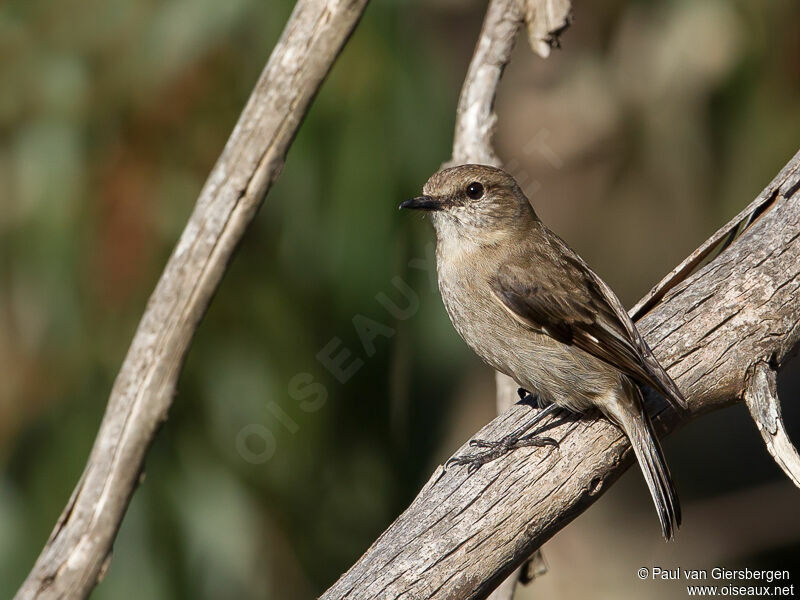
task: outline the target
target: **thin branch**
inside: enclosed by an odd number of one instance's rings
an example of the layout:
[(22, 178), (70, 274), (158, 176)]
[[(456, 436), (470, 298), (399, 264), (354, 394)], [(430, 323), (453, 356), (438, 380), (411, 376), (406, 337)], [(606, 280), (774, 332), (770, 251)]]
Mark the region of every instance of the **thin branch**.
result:
[[(500, 161), (493, 147), (493, 137), (497, 119), (494, 109), (496, 95), (503, 72), (510, 59), (518, 33), (524, 21), (527, 25), (532, 50), (547, 58), (551, 47), (558, 42), (558, 36), (570, 23), (570, 0), (491, 0), (488, 6), (481, 32), (462, 87), (457, 110), (452, 158), (445, 166), (472, 163), (499, 165)], [(490, 600), (509, 600), (513, 597), (518, 580), (528, 581), (547, 572), (547, 568), (541, 550), (537, 550), (528, 562), (513, 573), (492, 593)], [(511, 407), (516, 400), (517, 385), (507, 375), (496, 372), (496, 404), (499, 415)]]
[(510, 59), (517, 34), (523, 23), (524, 15), (523, 9), (518, 0), (490, 0), (481, 31), (462, 89), (458, 104), (452, 158), (448, 165), (471, 163), (498, 165), (500, 161), (495, 154), (492, 141), (497, 119), (493, 109), (498, 86), (504, 69)]
[[(519, 0), (490, 0), (479, 37), (462, 87), (457, 109), (452, 158), (444, 167), (468, 163), (490, 164), (499, 167), (500, 161), (494, 150), (493, 139), (497, 118), (494, 109), (496, 95), (503, 72), (510, 59), (516, 38), (523, 23), (524, 12)], [(509, 409), (516, 400), (516, 384), (504, 374), (497, 372), (496, 406), (499, 415)], [(490, 600), (509, 600), (513, 598), (522, 567), (509, 576), (493, 593)], [(544, 564), (544, 560), (539, 556), (539, 563)]]
[(758, 197), (736, 216), (720, 229), (668, 274), (629, 311), (632, 319), (638, 319), (663, 298), (666, 293), (683, 281), (697, 269), (701, 264), (715, 253), (720, 253), (745, 232), (776, 198), (778, 191), (771, 186), (767, 186)]
[(107, 408), (86, 468), (45, 547), (17, 595), (17, 599), (44, 598), (86, 598), (103, 575), (115, 537), (141, 473), (144, 458), (159, 425), (165, 420), (175, 392), (177, 378), (195, 331), (217, 287), (234, 250), (281, 169), (290, 144), (312, 100), (364, 10), (368, 0), (299, 0), (240, 118), (201, 193), (193, 213), (153, 293), (110, 394)]
[(777, 391), (777, 374), (766, 361), (760, 360), (753, 364), (748, 372), (744, 394), (744, 399), (752, 417), (757, 426), (769, 452), (776, 462), (795, 485), (800, 487), (800, 456), (789, 438), (782, 419)]
[[(547, 540), (593, 503), (632, 462), (627, 438), (607, 420), (587, 417), (547, 422), (548, 434), (559, 441), (559, 449), (520, 449), (470, 474), (466, 468), (438, 469), (408, 508), (378, 539), (358, 562), (323, 595), (322, 600), (388, 598), (472, 600), (482, 599)], [(745, 392), (748, 368), (757, 357), (769, 356), (777, 371), (800, 345), (800, 193), (800, 152), (767, 188), (778, 191), (774, 200), (751, 226), (722, 253), (672, 289), (636, 325), (689, 400), (689, 410), (681, 416), (666, 408), (660, 398), (648, 397), (649, 411), (656, 416), (655, 425), (662, 434), (706, 412), (741, 401)], [(483, 439), (499, 439), (513, 431), (527, 416), (529, 407), (517, 404), (473, 436)], [(471, 451), (466, 443), (455, 455)], [(653, 519), (653, 535), (658, 536), (658, 526)]]
[(496, 165), (500, 162), (494, 150), (492, 141), (497, 119), (494, 109), (495, 98), (503, 71), (510, 59), (517, 35), (522, 25), (526, 22), (531, 47), (543, 57), (547, 56), (551, 47), (558, 44), (558, 37), (570, 23), (570, 4), (568, 0), (490, 0), (479, 38), (463, 84), (458, 104), (452, 158), (448, 165), (471, 163)]

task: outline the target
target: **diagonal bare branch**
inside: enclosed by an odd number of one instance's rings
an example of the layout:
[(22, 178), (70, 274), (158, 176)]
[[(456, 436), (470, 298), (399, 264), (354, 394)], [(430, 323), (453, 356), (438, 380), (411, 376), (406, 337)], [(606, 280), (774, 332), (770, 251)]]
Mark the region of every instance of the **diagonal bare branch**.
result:
[(277, 179), (289, 147), (309, 105), (364, 10), (368, 0), (299, 0), (238, 122), (198, 198), (195, 209), (151, 297), (112, 390), (98, 435), (82, 476), (42, 552), (16, 597), (20, 599), (43, 598), (86, 598), (104, 574), (115, 537), (141, 473), (144, 457), (160, 424), (165, 420), (175, 392), (177, 378), (194, 334), (235, 249), (273, 182)]

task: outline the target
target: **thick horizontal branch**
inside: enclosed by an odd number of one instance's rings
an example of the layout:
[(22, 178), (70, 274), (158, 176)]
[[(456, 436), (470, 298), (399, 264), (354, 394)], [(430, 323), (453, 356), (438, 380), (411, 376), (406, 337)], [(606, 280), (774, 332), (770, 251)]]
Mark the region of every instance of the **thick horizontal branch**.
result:
[[(438, 469), (408, 509), (387, 529), (352, 568), (322, 596), (323, 600), (385, 598), (406, 599), (482, 599), (537, 548), (595, 501), (630, 464), (629, 444), (620, 431), (604, 419), (583, 418), (551, 423), (549, 434), (560, 442), (559, 448), (520, 449), (470, 475), (465, 468)], [(637, 322), (640, 330), (689, 401), (689, 411), (682, 416), (665, 409), (660, 399), (648, 398), (651, 413), (657, 413), (656, 427), (663, 433), (700, 414), (742, 400), (750, 366), (764, 359), (777, 370), (796, 348), (800, 337), (800, 304), (797, 293), (800, 282), (800, 156), (799, 152), (754, 203), (767, 199), (745, 231), (719, 256), (673, 287)], [(475, 437), (498, 440), (523, 422), (529, 407), (517, 405), (482, 429)], [(456, 454), (471, 451), (466, 444)], [(654, 518), (653, 535), (659, 532)]]
[(106, 412), (84, 473), (30, 574), (18, 592), (17, 598), (85, 598), (103, 575), (114, 540), (141, 471), (144, 457), (159, 424), (164, 421), (174, 395), (177, 377), (195, 331), (246, 228), (281, 169), (290, 144), (316, 92), (364, 10), (368, 0), (299, 0), (222, 154), (204, 186), (193, 213), (151, 297), (112, 390)]

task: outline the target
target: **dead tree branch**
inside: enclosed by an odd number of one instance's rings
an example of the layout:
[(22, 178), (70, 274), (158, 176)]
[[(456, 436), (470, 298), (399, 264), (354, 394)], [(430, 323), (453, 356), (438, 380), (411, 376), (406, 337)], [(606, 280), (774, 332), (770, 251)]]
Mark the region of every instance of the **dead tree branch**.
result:
[(35, 565), (15, 597), (19, 598), (86, 598), (105, 572), (114, 540), (142, 470), (144, 458), (159, 425), (165, 420), (175, 392), (176, 382), (193, 335), (217, 287), (234, 250), (281, 169), (290, 144), (314, 96), (366, 7), (367, 0), (299, 0), (240, 118), (201, 193), (189, 221), (151, 297), (112, 390), (107, 408), (85, 470)]
[[(620, 431), (604, 419), (551, 420), (549, 435), (559, 440), (560, 448), (518, 450), (470, 475), (466, 469), (439, 467), (407, 510), (377, 540), (357, 563), (322, 596), (322, 600), (385, 598), (455, 600), (484, 598), (535, 550), (593, 503), (631, 463), (629, 443)], [(776, 372), (797, 349), (800, 338), (800, 206), (800, 152), (744, 212), (746, 227), (722, 253), (691, 275), (684, 275), (636, 324), (689, 401), (689, 411), (682, 416), (666, 408), (659, 398), (648, 397), (649, 409), (661, 434), (672, 431), (681, 423), (754, 394), (753, 374), (764, 361)], [(521, 424), (529, 407), (516, 405), (474, 435), (483, 439), (500, 439)], [(741, 215), (719, 231), (729, 231)], [(470, 452), (467, 443), (456, 454)]]
[[(510, 59), (519, 30), (526, 22), (532, 49), (543, 57), (548, 57), (552, 45), (557, 45), (558, 36), (570, 23), (570, 0), (490, 0), (480, 35), (463, 84), (457, 109), (452, 158), (445, 166), (472, 163), (499, 165), (500, 161), (494, 150), (493, 137), (497, 119), (494, 109), (494, 103), (502, 74)], [(510, 600), (524, 571), (524, 579), (529, 580), (546, 572), (546, 562), (538, 549), (531, 560), (532, 569), (520, 568), (509, 576), (492, 594), (491, 600)], [(517, 399), (517, 385), (506, 375), (496, 372), (496, 404), (499, 415), (509, 409)]]
[(523, 23), (524, 13), (519, 0), (490, 0), (482, 28), (461, 92), (457, 110), (452, 159), (446, 166), (470, 163), (500, 165), (493, 147), (493, 136), (497, 119), (493, 109), (498, 86), (504, 69), (509, 61), (518, 32)]

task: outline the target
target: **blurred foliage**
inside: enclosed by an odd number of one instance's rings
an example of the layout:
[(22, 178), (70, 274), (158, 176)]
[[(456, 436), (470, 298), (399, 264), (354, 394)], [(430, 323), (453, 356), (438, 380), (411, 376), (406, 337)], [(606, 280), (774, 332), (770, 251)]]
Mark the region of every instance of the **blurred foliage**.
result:
[[(431, 269), (429, 224), (395, 210), (448, 157), (456, 99), (483, 13), (481, 3), (415, 1), (373, 3), (311, 109), (288, 156), (287, 165), (240, 249), (193, 343), (169, 420), (147, 458), (146, 475), (122, 526), (109, 574), (94, 598), (313, 598), (347, 568), (413, 497), (434, 466), (492, 414), (490, 376), (453, 333), (426, 269), (408, 267), (415, 258)], [(82, 470), (113, 380), (150, 292), (205, 180), (292, 8), (292, 1), (11, 0), (0, 6), (0, 482), (0, 597), (10, 597), (33, 562)], [(563, 37), (564, 50), (541, 62), (520, 44), (501, 93), (498, 148), (525, 184), (542, 216), (591, 260), (629, 303), (755, 195), (796, 150), (800, 132), (800, 43), (796, 29), (800, 8), (794, 1), (611, 1), (576, 7), (576, 23)], [(755, 431), (737, 451), (707, 440), (701, 420), (671, 442), (668, 455), (688, 501), (779, 477), (768, 459), (752, 459), (743, 478), (736, 462), (762, 451)], [(315, 356), (334, 338), (365, 365), (341, 384)], [(401, 277), (419, 298), (420, 310), (407, 320), (393, 318), (376, 297), (380, 292), (404, 304), (392, 277)], [(327, 390), (326, 402), (312, 409), (289, 393), (296, 374), (306, 373)], [(241, 447), (242, 433), (253, 427), (274, 437), (274, 451), (259, 462)], [(363, 314), (387, 328), (371, 348), (363, 347), (352, 319)], [(721, 439), (738, 440), (749, 425), (742, 416), (715, 416)], [(719, 477), (691, 471), (702, 448), (719, 466)], [(744, 545), (739, 560), (756, 560)]]

